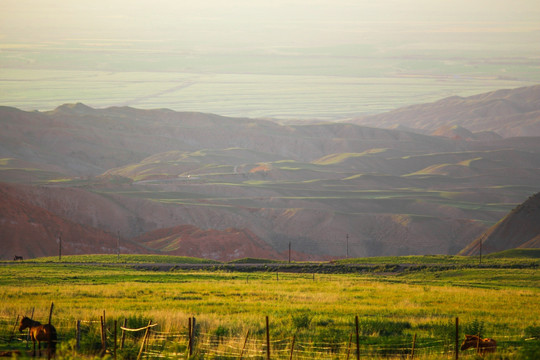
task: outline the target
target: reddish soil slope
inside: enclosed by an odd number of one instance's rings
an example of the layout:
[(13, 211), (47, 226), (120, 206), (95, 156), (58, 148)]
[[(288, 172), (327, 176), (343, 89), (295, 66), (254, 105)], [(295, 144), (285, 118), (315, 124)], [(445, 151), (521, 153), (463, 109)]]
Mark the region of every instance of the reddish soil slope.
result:
[[(0, 184), (0, 198), (2, 206), (0, 208), (0, 237), (1, 241), (0, 254), (0, 259), (13, 259), (14, 255), (22, 256), (26, 259), (37, 257), (58, 255), (59, 251), (58, 238), (62, 238), (62, 254), (116, 253), (117, 242), (116, 237), (101, 230), (87, 226), (80, 225), (60, 217), (40, 207), (26, 202), (20, 192), (15, 186)], [(120, 250), (123, 254), (143, 251), (143, 249), (131, 244), (122, 244)]]
[[(74, 189), (38, 188), (29, 186), (0, 183), (0, 237), (1, 241), (0, 260), (13, 259), (14, 255), (22, 256), (26, 259), (45, 256), (57, 256), (59, 251), (58, 238), (62, 238), (62, 254), (116, 254), (117, 239), (115, 235), (85, 224), (104, 221), (106, 216), (110, 216), (113, 223), (125, 221), (114, 202), (108, 202), (97, 195)], [(157, 253), (198, 257), (225, 261), (247, 257), (260, 258), (285, 259), (286, 255), (279, 253), (247, 229), (202, 230), (192, 225), (182, 225), (169, 228), (165, 228), (148, 232), (133, 241), (120, 241), (120, 253)], [(72, 215), (70, 220), (59, 214), (69, 214), (69, 207), (79, 216)], [(44, 208), (52, 206), (59, 210), (56, 214)], [(297, 253), (295, 259), (305, 259), (304, 255)]]
[(282, 256), (251, 232), (245, 229), (237, 229), (231, 228), (220, 231), (212, 229), (208, 230), (203, 230), (191, 225), (183, 225), (170, 228), (156, 230), (145, 234), (134, 240), (153, 250), (170, 255), (175, 255), (190, 256), (225, 261), (248, 257), (276, 259), (281, 259)]

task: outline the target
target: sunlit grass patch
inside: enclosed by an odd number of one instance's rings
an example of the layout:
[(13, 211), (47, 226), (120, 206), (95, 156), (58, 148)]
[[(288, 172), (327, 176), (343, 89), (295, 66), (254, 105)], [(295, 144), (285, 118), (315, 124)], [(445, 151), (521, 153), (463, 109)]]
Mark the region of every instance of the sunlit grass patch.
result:
[[(511, 346), (522, 346), (521, 339), (535, 326), (538, 288), (533, 286), (536, 278), (531, 276), (533, 269), (461, 269), (411, 272), (399, 275), (353, 274), (278, 274), (268, 271), (253, 273), (214, 271), (147, 271), (136, 270), (132, 268), (45, 262), (37, 264), (26, 263), (0, 266), (0, 273), (0, 319), (10, 319), (9, 327), (15, 316), (35, 308), (34, 319), (47, 319), (51, 300), (55, 303), (53, 322), (61, 334), (63, 343), (74, 338), (74, 324), (76, 320), (95, 321), (106, 311), (108, 324), (127, 318), (131, 327), (144, 327), (150, 319), (158, 325), (158, 331), (176, 333), (185, 331), (188, 317), (196, 316), (198, 339), (203, 343), (221, 338), (224, 348), (244, 339), (248, 329), (254, 340), (265, 338), (265, 315), (270, 317), (270, 337), (277, 341), (289, 341), (295, 333), (298, 344), (332, 348), (343, 355), (346, 351), (348, 339), (355, 329), (355, 316), (359, 316), (359, 334), (363, 347), (381, 357), (381, 348), (395, 349), (404, 343), (410, 344), (415, 333), (418, 337), (417, 345), (439, 343), (437, 351), (450, 350), (454, 334), (454, 318), (459, 317), (462, 329), (479, 328), (488, 336), (498, 339), (501, 352)], [(85, 338), (89, 346), (99, 342), (99, 336)], [(166, 257), (144, 256), (149, 260), (171, 261)], [(87, 331), (99, 331), (89, 326)]]

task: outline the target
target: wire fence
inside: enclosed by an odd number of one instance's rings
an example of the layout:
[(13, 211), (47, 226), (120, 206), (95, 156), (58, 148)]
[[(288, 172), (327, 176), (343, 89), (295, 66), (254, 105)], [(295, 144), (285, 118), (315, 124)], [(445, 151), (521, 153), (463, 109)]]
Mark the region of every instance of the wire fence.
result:
[[(115, 321), (116, 327), (109, 322), (94, 319), (88, 320), (79, 320), (76, 327), (73, 320), (56, 319), (59, 341), (66, 343), (77, 338), (76, 351), (97, 354), (109, 353), (114, 356), (118, 353), (123, 353), (123, 358), (144, 359), (189, 359), (191, 354), (200, 359), (253, 359), (257, 360), (278, 359), (319, 359), (323, 360), (386, 359), (412, 359), (416, 358), (455, 359), (456, 342), (428, 337), (417, 338), (412, 336), (393, 337), (391, 342), (386, 337), (358, 336), (354, 328), (349, 329), (348, 339), (340, 340), (311, 339), (295, 335), (287, 337), (272, 336), (268, 324), (265, 330), (240, 336), (227, 334), (219, 335), (215, 332), (203, 332), (194, 319), (190, 319), (190, 323), (170, 331), (162, 331), (157, 323), (131, 329), (123, 326)], [(15, 348), (20, 349), (32, 347), (27, 334), (18, 332), (18, 318), (0, 317), (0, 341), (2, 349)], [(497, 336), (498, 345), (510, 344), (515, 347), (524, 340), (518, 336)], [(475, 356), (473, 351), (459, 357)]]

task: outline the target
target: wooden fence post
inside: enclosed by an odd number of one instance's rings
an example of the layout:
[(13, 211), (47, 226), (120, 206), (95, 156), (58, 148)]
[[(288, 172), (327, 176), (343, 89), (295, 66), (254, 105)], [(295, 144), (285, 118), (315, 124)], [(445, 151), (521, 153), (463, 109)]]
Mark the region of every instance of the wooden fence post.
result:
[(102, 356), (105, 355), (106, 351), (106, 329), (105, 320), (103, 316), (100, 317), (101, 323), (101, 342), (102, 348), (101, 352)]
[(270, 341), (269, 324), (269, 318), (270, 317), (266, 316), (266, 334), (267, 352), (266, 350), (267, 356), (267, 360), (270, 360), (271, 356), (270, 347)]
[(297, 335), (293, 335), (291, 347), (291, 350), (289, 360), (292, 360), (294, 351), (295, 340), (295, 336)]
[(347, 348), (347, 353), (346, 360), (349, 360), (351, 347), (352, 341), (352, 332), (349, 337), (349, 340)]
[(76, 325), (76, 350), (79, 351), (80, 351), (80, 347), (81, 333), (81, 329), (80, 324), (81, 326), (81, 320), (77, 320)]
[(459, 319), (460, 318), (456, 317), (455, 322), (455, 359), (458, 360), (459, 358)]
[(54, 304), (55, 303), (51, 302), (50, 312), (49, 313), (48, 323), (50, 326), (51, 322), (52, 316), (54, 305)]
[[(29, 327), (27, 331), (26, 342), (26, 349), (30, 348), (29, 347), (30, 334), (30, 330)], [(33, 306), (30, 319), (33, 320), (33, 318), (35, 309)]]
[(8, 342), (9, 343), (11, 342), (13, 338), (16, 331), (17, 326), (19, 323), (19, 321), (20, 315), (17, 315), (17, 318), (11, 334)]
[(147, 339), (148, 341), (149, 334), (151, 327), (152, 320), (149, 320), (149, 322), (146, 328), (145, 334), (143, 338), (143, 339), (139, 353), (137, 357), (137, 360), (140, 360), (143, 352), (146, 345)]
[(415, 347), (417, 335), (415, 332), (413, 339), (411, 354), (411, 360), (415, 359), (414, 358)]
[(247, 342), (249, 335), (249, 328), (248, 331), (246, 333), (246, 337), (244, 341), (244, 345), (242, 347), (242, 351), (240, 353), (240, 360), (244, 357), (244, 352), (246, 349)]
[(242, 346), (242, 351), (240, 353), (240, 360), (244, 357), (244, 351), (246, 350), (247, 340), (249, 336), (249, 328), (248, 331), (246, 333), (246, 339), (244, 341), (244, 346)]
[(114, 353), (114, 360), (118, 359), (117, 358), (117, 321), (115, 318), (114, 323), (114, 347), (113, 345)]
[[(120, 348), (122, 349), (124, 348), (125, 336), (125, 331), (126, 330), (122, 329), (122, 333), (121, 344)], [(127, 318), (124, 319), (123, 328), (125, 328), (127, 327)]]
[(359, 331), (359, 320), (357, 315), (355, 318), (356, 336), (356, 356), (357, 360), (361, 359), (360, 358), (360, 350)]
[[(48, 359), (50, 359), (52, 355), (52, 341), (50, 337), (49, 336), (47, 352), (48, 356), (47, 355)], [(50, 312), (49, 313), (48, 324), (51, 325), (52, 316), (54, 305), (54, 304), (55, 303), (51, 302)]]
[(193, 336), (192, 329), (192, 319), (193, 318), (189, 317), (188, 324), (188, 354), (190, 358), (192, 355), (192, 334)]

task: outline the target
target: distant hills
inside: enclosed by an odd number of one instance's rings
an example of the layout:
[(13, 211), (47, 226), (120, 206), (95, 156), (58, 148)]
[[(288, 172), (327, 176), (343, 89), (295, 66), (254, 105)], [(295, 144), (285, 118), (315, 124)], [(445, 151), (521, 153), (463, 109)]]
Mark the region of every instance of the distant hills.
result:
[[(178, 112), (164, 109), (142, 110), (126, 107), (94, 109), (82, 104), (67, 104), (47, 112), (28, 112), (0, 106), (0, 152), (1, 240), (0, 259), (10, 259), (16, 254), (31, 257), (57, 254), (57, 238), (61, 235), (66, 253), (115, 253), (119, 242), (122, 252), (173, 254), (227, 260), (244, 257), (286, 258), (289, 243), (296, 259), (415, 254), (456, 254), (538, 190), (540, 179), (540, 133), (536, 133), (539, 120), (540, 87), (536, 86), (418, 105), (347, 123), (326, 123), (284, 125), (268, 120), (224, 117), (210, 114)], [(511, 242), (516, 248), (531, 240)]]
[(385, 128), (404, 127), (428, 134), (436, 134), (446, 128), (463, 128), (473, 133), (481, 133), (484, 137), (489, 133), (495, 133), (503, 137), (534, 136), (540, 136), (540, 85), (508, 90), (500, 90), (464, 98), (455, 96), (443, 99), (434, 103), (409, 106), (385, 113), (351, 120), (355, 124)]

